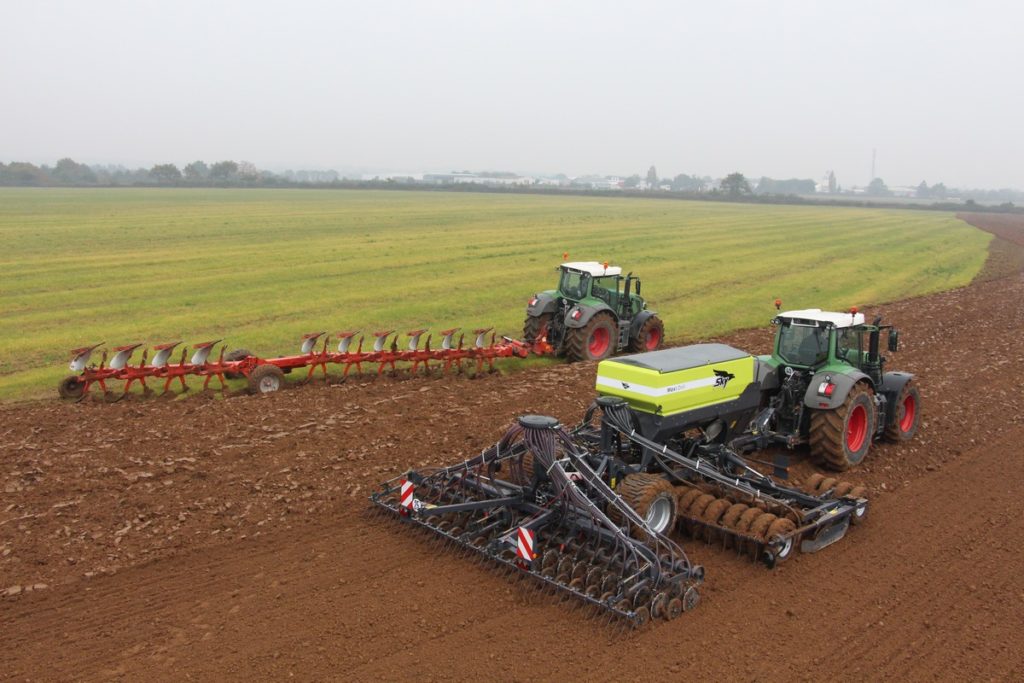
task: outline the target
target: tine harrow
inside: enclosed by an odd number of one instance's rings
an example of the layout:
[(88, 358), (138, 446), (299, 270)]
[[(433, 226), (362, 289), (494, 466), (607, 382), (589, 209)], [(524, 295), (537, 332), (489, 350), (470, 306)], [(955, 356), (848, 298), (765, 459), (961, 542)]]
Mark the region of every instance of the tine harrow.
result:
[[(211, 381), (216, 378), (222, 391), (227, 388), (226, 378), (245, 377), (253, 393), (269, 393), (283, 386), (283, 374), (306, 367), (305, 381), (312, 380), (318, 369), (326, 381), (329, 376), (329, 366), (341, 366), (343, 379), (353, 370), (362, 375), (364, 363), (377, 366), (376, 374), (397, 373), (402, 363), (411, 375), (428, 375), (434, 371), (463, 373), (466, 363), (474, 366), (477, 373), (494, 370), (494, 361), (499, 358), (525, 358), (531, 353), (543, 353), (543, 349), (506, 337), (497, 340), (492, 328), (476, 329), (474, 343), (466, 347), (463, 334), (455, 341), (459, 328), (442, 330), (440, 347), (433, 348), (429, 329), (418, 329), (407, 332), (404, 348), (399, 347), (399, 335), (393, 330), (373, 332), (371, 350), (364, 351), (364, 337), (357, 331), (344, 331), (336, 333), (337, 345), (333, 350), (328, 332), (315, 332), (302, 335), (299, 354), (261, 359), (242, 351), (225, 354), (226, 346), (219, 340), (193, 344), (191, 358), (181, 341), (158, 344), (143, 350), (137, 365), (131, 359), (144, 344), (138, 343), (114, 347), (111, 359), (104, 349), (99, 364), (90, 364), (92, 357), (103, 347), (102, 343), (73, 350), (70, 368), (74, 374), (65, 377), (58, 385), (59, 396), (68, 400), (83, 400), (95, 385), (110, 399), (115, 396), (107, 384), (112, 381), (124, 382), (119, 398), (128, 394), (136, 382), (147, 396), (152, 391), (146, 381), (163, 382), (163, 394), (168, 394), (177, 382), (182, 392), (188, 391), (187, 376), (203, 377), (203, 391), (209, 390)], [(174, 361), (180, 346), (180, 359)]]
[(398, 519), (426, 530), (450, 546), (464, 549), (518, 579), (529, 579), (540, 589), (633, 627), (641, 626), (653, 618), (670, 620), (699, 604), (697, 585), (703, 581), (703, 568), (692, 563), (678, 544), (656, 531), (604, 482), (600, 465), (554, 418), (529, 415), (519, 418), (498, 443), (473, 458), (452, 467), (411, 472), (385, 483), (371, 498), (372, 503)]

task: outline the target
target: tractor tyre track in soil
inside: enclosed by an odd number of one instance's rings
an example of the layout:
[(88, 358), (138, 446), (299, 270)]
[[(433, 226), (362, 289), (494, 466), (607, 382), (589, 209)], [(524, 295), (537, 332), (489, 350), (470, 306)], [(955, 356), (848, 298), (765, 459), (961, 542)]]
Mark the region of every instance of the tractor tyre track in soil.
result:
[[(636, 661), (646, 662), (642, 677), (775, 679), (829, 676), (916, 679), (1020, 679), (1024, 674), (1024, 559), (1024, 489), (1016, 476), (1024, 437), (1024, 344), (1024, 277), (1004, 272), (961, 289), (875, 307), (902, 330), (902, 348), (889, 365), (918, 372), (924, 415), (918, 437), (907, 443), (876, 443), (863, 463), (840, 478), (871, 489), (870, 517), (841, 542), (815, 555), (798, 555), (772, 572), (720, 547), (684, 540), (686, 552), (708, 570), (700, 607), (672, 622), (623, 635), (566, 604), (540, 595), (527, 583), (514, 583), (394, 521), (369, 514), (366, 496), (375, 484), (413, 466), (448, 463), (492, 443), (516, 415), (533, 411), (575, 421), (592, 397), (594, 363), (527, 370), (503, 377), (368, 381), (296, 387), (272, 396), (81, 404), (33, 403), (0, 407), (0, 631), (7, 679), (276, 679), (423, 680), (552, 678), (636, 679)], [(1000, 245), (1024, 244), (1024, 220), (973, 214), (965, 219), (1000, 236)], [(758, 353), (768, 349), (770, 330), (738, 331), (723, 341)], [(798, 484), (818, 471), (799, 450), (791, 473)]]

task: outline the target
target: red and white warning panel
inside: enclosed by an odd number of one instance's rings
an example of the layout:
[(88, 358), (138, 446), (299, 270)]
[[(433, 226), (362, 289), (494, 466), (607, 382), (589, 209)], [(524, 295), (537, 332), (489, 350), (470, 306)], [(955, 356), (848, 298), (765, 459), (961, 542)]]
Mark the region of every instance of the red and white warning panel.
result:
[(400, 491), (400, 507), (408, 511), (412, 510), (414, 506), (414, 486), (412, 482), (407, 480), (402, 480)]
[(517, 558), (530, 562), (537, 557), (534, 552), (535, 538), (535, 532), (525, 527), (519, 527), (518, 531), (517, 554)]

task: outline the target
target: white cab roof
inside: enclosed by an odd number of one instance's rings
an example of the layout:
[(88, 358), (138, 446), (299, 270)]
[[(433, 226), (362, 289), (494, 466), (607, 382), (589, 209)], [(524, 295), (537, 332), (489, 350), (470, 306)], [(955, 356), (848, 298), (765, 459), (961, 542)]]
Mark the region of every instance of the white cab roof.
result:
[(838, 328), (844, 328), (864, 324), (865, 318), (861, 312), (856, 314), (824, 311), (816, 309), (810, 309), (787, 311), (779, 314), (779, 318), (791, 318), (831, 323)]
[(561, 267), (584, 272), (594, 276), (613, 276), (621, 274), (621, 267), (614, 266), (610, 266), (606, 269), (602, 263), (593, 261), (591, 262), (570, 262), (562, 263)]

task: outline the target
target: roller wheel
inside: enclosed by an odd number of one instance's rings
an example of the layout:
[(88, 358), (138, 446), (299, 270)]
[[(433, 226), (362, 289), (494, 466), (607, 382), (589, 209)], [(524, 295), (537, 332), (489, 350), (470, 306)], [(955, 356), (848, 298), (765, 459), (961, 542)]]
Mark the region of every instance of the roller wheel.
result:
[(836, 498), (840, 498), (848, 495), (854, 487), (852, 483), (843, 481), (836, 485), (833, 493)]
[(666, 611), (668, 600), (668, 596), (663, 592), (659, 592), (655, 596), (651, 604), (651, 616), (655, 618), (662, 618), (666, 616)]
[(721, 525), (727, 528), (731, 529), (735, 528), (736, 524), (744, 512), (749, 509), (748, 505), (741, 503), (736, 503), (729, 508), (721, 518)]
[(273, 365), (267, 364), (258, 366), (249, 374), (249, 387), (250, 393), (259, 394), (266, 394), (273, 393), (281, 389), (284, 383), (284, 374), (281, 369)]
[(78, 375), (69, 375), (60, 381), (58, 385), (58, 392), (61, 399), (72, 401), (78, 401), (84, 396), (85, 384)]
[[(789, 519), (781, 518), (773, 521), (766, 532), (766, 540), (770, 541), (777, 536), (784, 536), (793, 532), (796, 528), (795, 523)], [(782, 547), (778, 549), (775, 558), (776, 563), (785, 561), (792, 556), (797, 546), (797, 540), (794, 536), (786, 539)]]
[(699, 497), (698, 497), (690, 507), (688, 511), (688, 516), (697, 519), (702, 519), (705, 511), (717, 498), (711, 494), (703, 494)]
[(818, 486), (825, 478), (825, 476), (819, 473), (815, 473), (808, 478), (803, 487), (806, 492), (813, 494), (817, 492)]
[[(732, 506), (732, 502), (724, 498), (720, 498), (713, 501), (706, 509), (703, 515), (703, 521), (710, 525), (719, 525), (719, 521), (727, 510)], [(718, 537), (719, 532), (715, 529), (709, 527), (705, 529), (705, 540), (709, 543), (713, 543)]]
[(684, 515), (688, 513), (689, 508), (697, 498), (704, 494), (700, 489), (679, 487), (683, 489), (682, 490), (679, 495), (678, 500), (677, 513), (680, 515)]
[(588, 323), (582, 328), (571, 328), (566, 330), (566, 344), (567, 356), (570, 362), (590, 360), (597, 361), (607, 358), (613, 354), (616, 348), (618, 335), (615, 322), (607, 313), (599, 313), (594, 315)]
[(772, 523), (778, 519), (777, 516), (771, 513), (764, 513), (751, 524), (749, 530), (749, 534), (760, 541), (765, 541), (767, 532)]
[(545, 313), (538, 316), (527, 316), (524, 322), (523, 333), (523, 338), (526, 343), (531, 345), (537, 342), (547, 342), (548, 332), (553, 317), (551, 313)]
[(920, 423), (922, 405), (919, 391), (912, 381), (908, 381), (901, 390), (896, 399), (896, 409), (893, 422), (886, 427), (884, 434), (888, 440), (898, 442), (910, 440), (915, 435)]
[(756, 507), (751, 507), (742, 514), (734, 527), (736, 532), (742, 535), (746, 535), (750, 527), (757, 518), (764, 514), (762, 510)]
[(644, 627), (650, 619), (650, 613), (647, 607), (644, 606), (637, 609), (635, 613), (635, 624), (637, 628)]
[[(240, 348), (228, 352), (224, 357), (224, 361), (231, 362), (243, 360), (253, 355), (248, 349)], [(234, 372), (225, 372), (224, 375), (226, 379), (239, 379), (243, 377), (243, 374)]]
[(824, 494), (836, 486), (838, 479), (830, 477), (824, 479), (819, 483), (817, 493)]
[(683, 608), (683, 601), (679, 598), (672, 598), (667, 602), (665, 618), (667, 620), (673, 620), (677, 618), (682, 614)]
[(650, 316), (641, 326), (634, 337), (630, 338), (629, 349), (631, 352), (638, 353), (652, 351), (661, 348), (664, 340), (664, 323), (656, 316)]
[(812, 412), (809, 434), (809, 442), (811, 454), (822, 459), (829, 468), (842, 471), (860, 463), (868, 453), (877, 423), (877, 416), (872, 391), (866, 384), (858, 383), (850, 391), (844, 402), (835, 410), (816, 410)]
[(626, 476), (616, 491), (623, 499), (647, 524), (655, 533), (664, 534), (670, 532), (676, 522), (677, 504), (674, 488), (668, 481), (657, 475), (640, 473)]
[[(855, 525), (859, 525), (865, 520), (867, 513), (867, 507), (855, 511), (851, 518), (851, 523)], [(856, 498), (865, 498), (867, 493), (866, 487), (862, 486), (857, 486), (850, 491), (847, 497)]]

